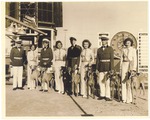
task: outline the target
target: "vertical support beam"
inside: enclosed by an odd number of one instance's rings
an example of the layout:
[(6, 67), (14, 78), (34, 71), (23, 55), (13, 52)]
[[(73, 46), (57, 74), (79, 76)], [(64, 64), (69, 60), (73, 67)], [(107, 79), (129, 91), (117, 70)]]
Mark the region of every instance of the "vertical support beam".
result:
[(55, 30), (51, 29), (51, 39), (50, 37), (51, 43), (51, 48), (53, 52), (54, 46), (54, 31)]

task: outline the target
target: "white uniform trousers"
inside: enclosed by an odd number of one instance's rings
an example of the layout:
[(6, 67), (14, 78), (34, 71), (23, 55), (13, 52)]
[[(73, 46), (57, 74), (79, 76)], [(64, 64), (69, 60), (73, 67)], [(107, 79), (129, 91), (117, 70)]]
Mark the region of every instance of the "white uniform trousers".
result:
[(107, 79), (106, 81), (106, 76), (107, 72), (100, 72), (99, 75), (99, 81), (100, 91), (100, 95), (101, 97), (105, 97), (110, 98), (110, 79)]
[(128, 78), (127, 74), (128, 76), (127, 72), (129, 71), (129, 62), (122, 62), (122, 75), (120, 76), (122, 76), (121, 80), (122, 80), (122, 98), (123, 102), (127, 102), (128, 103), (132, 102), (131, 86), (130, 84), (127, 88), (127, 86), (126, 82), (124, 82), (123, 83), (124, 79), (126, 81), (127, 78), (128, 80)]
[(86, 74), (86, 70), (85, 66), (88, 65), (88, 62), (82, 62), (81, 65), (81, 95), (86, 96), (87, 96), (87, 80), (84, 79)]
[(13, 77), (13, 67), (14, 66), (10, 65), (10, 76)]
[(13, 88), (16, 88), (18, 84), (18, 87), (22, 87), (22, 83), (23, 71), (23, 66), (13, 66)]
[(61, 72), (60, 74), (61, 66), (64, 66), (65, 64), (65, 62), (63, 61), (55, 61), (54, 67), (55, 69), (55, 89), (59, 91), (60, 92), (64, 93), (64, 87), (63, 78), (62, 80), (63, 76), (62, 75), (60, 79), (60, 76)]

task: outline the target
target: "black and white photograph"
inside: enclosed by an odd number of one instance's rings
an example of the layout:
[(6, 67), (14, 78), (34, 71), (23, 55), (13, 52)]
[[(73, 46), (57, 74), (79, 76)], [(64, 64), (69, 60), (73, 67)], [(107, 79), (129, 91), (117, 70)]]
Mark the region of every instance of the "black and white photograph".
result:
[(148, 71), (149, 61), (148, 16), (148, 0), (133, 0), (129, 1), (121, 0), (112, 1), (108, 0), (86, 1), (38, 1), (6, 1), (1, 2), (3, 10), (1, 15), (2, 33), (1, 41), (2, 61), (2, 88), (2, 118), (6, 119), (25, 118), (72, 118), (101, 118), (120, 117), (125, 118), (140, 117), (149, 118), (149, 101), (148, 97), (149, 91), (148, 83), (149, 79)]

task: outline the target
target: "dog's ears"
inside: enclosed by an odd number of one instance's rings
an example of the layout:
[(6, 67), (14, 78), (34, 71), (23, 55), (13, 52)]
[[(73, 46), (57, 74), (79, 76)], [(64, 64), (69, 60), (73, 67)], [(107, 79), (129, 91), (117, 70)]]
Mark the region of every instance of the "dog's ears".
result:
[(121, 74), (119, 72), (118, 76), (121, 80)]
[(135, 73), (139, 76), (141, 74), (139, 73)]

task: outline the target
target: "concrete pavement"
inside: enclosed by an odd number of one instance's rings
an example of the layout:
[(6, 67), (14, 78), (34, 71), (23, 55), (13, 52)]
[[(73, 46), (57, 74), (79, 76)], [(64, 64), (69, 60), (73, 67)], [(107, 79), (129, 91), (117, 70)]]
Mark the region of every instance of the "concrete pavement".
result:
[(13, 91), (12, 89), (12, 85), (6, 85), (6, 117), (50, 117), (54, 116), (55, 117), (66, 116), (70, 117), (77, 116), (89, 116), (87, 115), (94, 116), (144, 116), (148, 116), (148, 97), (147, 93), (148, 91), (146, 89), (146, 95), (137, 98), (137, 105), (121, 103), (122, 102), (111, 101), (107, 102), (104, 100), (97, 100), (97, 96), (95, 99), (89, 98), (90, 99), (83, 98), (80, 96), (77, 97), (73, 96), (69, 96), (66, 94), (63, 95), (58, 93), (51, 89), (49, 93), (41, 92), (37, 89), (33, 90), (29, 90), (25, 85), (25, 90), (19, 90)]

